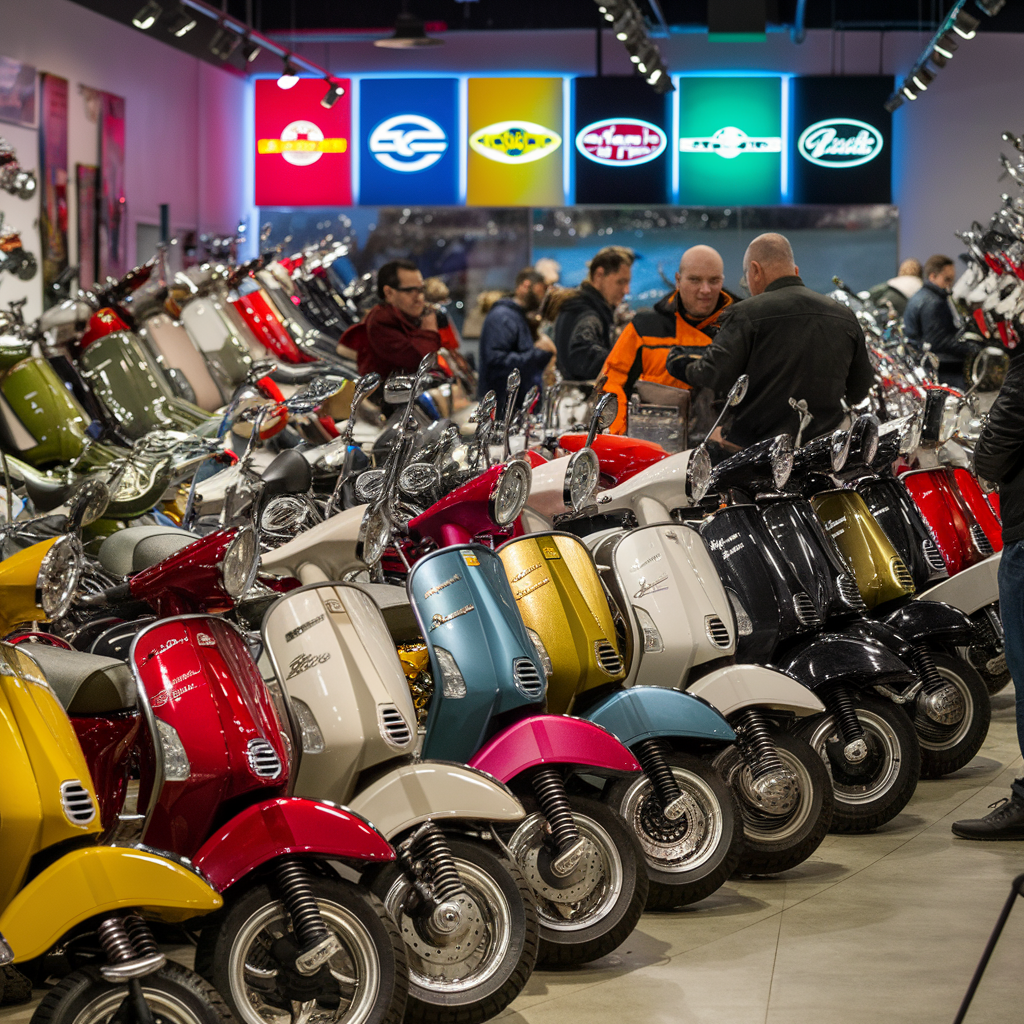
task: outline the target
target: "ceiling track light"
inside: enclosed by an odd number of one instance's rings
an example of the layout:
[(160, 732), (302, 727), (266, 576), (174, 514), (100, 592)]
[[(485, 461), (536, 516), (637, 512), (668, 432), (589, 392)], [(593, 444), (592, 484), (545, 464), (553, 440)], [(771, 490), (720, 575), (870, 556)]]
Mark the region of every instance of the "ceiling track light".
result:
[(222, 22), (218, 22), (218, 26), (210, 40), (208, 47), (211, 52), (222, 61), (227, 61), (232, 55), (241, 42), (241, 37)]
[(623, 44), (633, 65), (657, 93), (662, 94), (673, 91), (674, 85), (657, 46), (649, 37), (646, 22), (635, 0), (594, 0), (603, 21), (610, 23), (617, 40)]
[(296, 68), (289, 58), (285, 57), (282, 73), (277, 80), (278, 87), (285, 90), (291, 89), (298, 83), (299, 79)]
[(375, 40), (373, 45), (381, 48), (400, 49), (409, 49), (430, 46), (443, 45), (443, 40), (427, 36), (423, 21), (415, 15), (409, 12), (403, 3), (403, 8), (396, 18), (394, 34), (390, 37)]
[(890, 96), (884, 105), (884, 108), (887, 112), (892, 113), (902, 105), (904, 101), (903, 95), (898, 90)]
[(935, 78), (934, 74), (924, 67), (917, 67), (911, 73), (910, 78), (919, 92), (927, 91), (928, 86)]
[(952, 58), (959, 45), (954, 34), (950, 32), (945, 32), (934, 44), (933, 48), (935, 52), (939, 54), (948, 60)]
[(933, 48), (926, 56), (926, 61), (930, 62), (937, 68), (942, 69), (948, 64), (948, 58), (937, 49)]
[(957, 12), (951, 28), (963, 39), (968, 40), (975, 38), (977, 29), (980, 24), (980, 20), (967, 13), (965, 10), (961, 9)]
[(1005, 5), (1006, 0), (975, 0), (977, 6), (989, 17), (993, 17), (999, 13)]
[(198, 22), (193, 12), (181, 5), (179, 5), (178, 9), (168, 27), (168, 32), (176, 38), (182, 38), (189, 32), (196, 27)]
[(161, 5), (154, 0), (149, 0), (136, 14), (132, 19), (132, 24), (139, 29), (145, 31), (151, 28), (161, 16), (163, 12)]
[(241, 43), (241, 53), (246, 63), (252, 63), (262, 51), (261, 45), (254, 41), (250, 36), (246, 36)]
[(916, 92), (905, 83), (902, 88), (902, 92), (910, 101), (916, 100), (917, 96)]
[(321, 106), (327, 109), (331, 109), (340, 97), (344, 95), (345, 91), (344, 87), (339, 83), (328, 78), (326, 81), (328, 85), (327, 92), (321, 101)]

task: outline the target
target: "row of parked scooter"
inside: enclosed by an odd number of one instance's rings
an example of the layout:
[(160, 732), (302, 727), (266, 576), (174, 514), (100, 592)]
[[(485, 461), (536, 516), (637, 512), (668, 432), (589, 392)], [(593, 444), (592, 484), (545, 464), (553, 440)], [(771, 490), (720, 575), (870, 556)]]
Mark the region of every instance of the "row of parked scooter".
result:
[[(920, 780), (958, 770), (978, 752), (989, 726), (989, 695), (1007, 683), (995, 578), (1001, 544), (997, 502), (964, 467), (979, 425), (973, 401), (880, 360), (877, 391), (844, 429), (796, 448), (787, 436), (765, 441), (713, 467), (705, 448), (608, 435), (614, 398), (593, 393), (578, 430), (567, 426), (569, 385), (517, 398), (515, 374), (504, 410), (487, 397), (460, 423), (457, 377), (432, 355), (409, 377), (357, 379), (323, 316), (296, 282), (321, 270), (324, 252), (192, 273), (195, 293), (162, 278), (158, 263), (49, 311), (33, 326), (12, 314), (0, 342), (4, 469), (9, 507), (0, 550), (0, 686), (5, 752), (20, 781), (0, 795), (0, 854), (11, 866), (0, 912), (3, 953), (36, 982), (59, 976), (37, 1012), (41, 1019), (121, 1016), (194, 1022), (232, 1014), (242, 1021), (484, 1021), (520, 994), (534, 967), (589, 963), (619, 946), (647, 909), (679, 908), (709, 896), (734, 873), (776, 874), (802, 863), (832, 831), (868, 831), (896, 817)], [(195, 972), (164, 959), (161, 942), (194, 940)], [(348, 300), (324, 271), (321, 293), (342, 314)], [(216, 387), (205, 410), (189, 402), (206, 372)], [(239, 312), (259, 294), (263, 336)], [(913, 412), (892, 416), (892, 391), (908, 396)], [(729, 394), (722, 415), (745, 398), (742, 378)], [(278, 331), (301, 358), (265, 344)]]

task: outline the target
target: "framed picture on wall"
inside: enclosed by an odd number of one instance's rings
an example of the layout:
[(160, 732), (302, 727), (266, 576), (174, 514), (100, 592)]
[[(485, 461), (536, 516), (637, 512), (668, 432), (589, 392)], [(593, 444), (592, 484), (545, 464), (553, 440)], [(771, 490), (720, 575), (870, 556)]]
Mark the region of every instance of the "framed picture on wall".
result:
[(35, 66), (0, 56), (0, 121), (7, 122), (29, 128), (36, 128), (37, 124), (36, 83), (37, 74)]
[(77, 230), (78, 246), (79, 282), (82, 288), (91, 288), (98, 281), (97, 266), (97, 221), (99, 189), (99, 166), (78, 163), (76, 168)]

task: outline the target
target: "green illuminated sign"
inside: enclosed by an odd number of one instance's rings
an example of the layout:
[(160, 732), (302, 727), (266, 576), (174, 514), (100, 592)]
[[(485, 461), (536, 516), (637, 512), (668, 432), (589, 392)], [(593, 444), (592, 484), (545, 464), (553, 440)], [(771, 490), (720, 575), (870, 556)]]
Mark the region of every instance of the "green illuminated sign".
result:
[(678, 128), (680, 204), (689, 206), (772, 205), (781, 203), (782, 118), (780, 77), (686, 78), (680, 79)]

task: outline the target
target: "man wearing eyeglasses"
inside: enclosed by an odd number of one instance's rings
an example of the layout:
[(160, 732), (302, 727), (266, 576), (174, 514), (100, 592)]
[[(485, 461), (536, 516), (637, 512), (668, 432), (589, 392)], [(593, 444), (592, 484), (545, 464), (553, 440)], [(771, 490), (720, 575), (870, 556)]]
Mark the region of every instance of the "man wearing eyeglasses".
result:
[(405, 258), (384, 263), (377, 274), (377, 292), (380, 303), (372, 309), (363, 322), (350, 329), (343, 335), (342, 343), (357, 351), (359, 374), (378, 372), (384, 380), (393, 371), (414, 372), (424, 355), (439, 349), (442, 344), (436, 312), (426, 309), (424, 278), (415, 263)]

